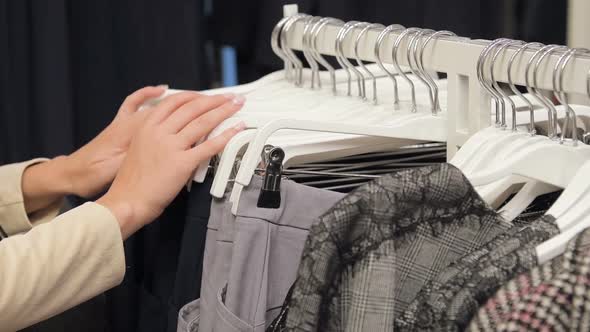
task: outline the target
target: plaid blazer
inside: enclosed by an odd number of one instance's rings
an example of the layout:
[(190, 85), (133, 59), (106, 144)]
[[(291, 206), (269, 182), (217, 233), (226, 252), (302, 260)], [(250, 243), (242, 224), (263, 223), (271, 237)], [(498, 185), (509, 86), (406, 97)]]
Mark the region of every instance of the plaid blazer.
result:
[(477, 316), (470, 324), (468, 331), (590, 331), (590, 229), (587, 229), (569, 243), (565, 253), (560, 257), (512, 280), (481, 308)]
[(279, 321), (273, 324), (269, 330), (305, 331), (392, 331), (394, 324), (394, 318), (402, 313), (424, 285), (455, 260), (477, 249), (509, 228), (511, 224), (505, 221), (481, 199), (461, 172), (451, 164), (439, 164), (390, 174), (356, 189), (320, 218), (312, 227), (307, 240), (298, 272), (298, 277), (286, 302)]
[(474, 252), (463, 257), (446, 269), (424, 287), (405, 313), (396, 320), (395, 330), (412, 331), (464, 331), (471, 319), (477, 312), (480, 306), (486, 302), (500, 288), (512, 278), (537, 266), (536, 246), (559, 233), (554, 217), (548, 215), (531, 222), (520, 222), (507, 231)]

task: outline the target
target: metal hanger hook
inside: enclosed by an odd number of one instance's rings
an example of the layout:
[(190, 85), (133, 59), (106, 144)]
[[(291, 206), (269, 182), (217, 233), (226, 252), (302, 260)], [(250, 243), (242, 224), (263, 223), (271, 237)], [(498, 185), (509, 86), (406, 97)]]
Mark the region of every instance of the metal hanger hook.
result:
[[(422, 30), (418, 28), (408, 28), (401, 33), (396, 39), (393, 46), (392, 51), (392, 61), (398, 72), (407, 82), (410, 86), (411, 94), (411, 112), (417, 112), (417, 107), (415, 87), (413, 82), (402, 69), (399, 64), (397, 58), (399, 47), (402, 41), (410, 34), (418, 32)], [(409, 53), (409, 48), (405, 50)]]
[[(525, 75), (527, 87), (530, 87), (529, 93), (533, 95), (543, 104), (547, 107), (548, 111), (549, 125), (548, 136), (552, 139), (558, 139), (558, 130), (557, 111), (552, 101), (541, 93), (538, 88), (537, 75), (539, 68), (539, 66), (545, 56), (556, 49), (565, 46), (557, 45), (546, 45), (535, 52), (528, 62), (527, 62)], [(531, 68), (533, 68), (532, 77), (532, 83), (530, 77)]]
[(344, 22), (340, 20), (332, 18), (321, 18), (316, 24), (312, 30), (312, 39), (311, 46), (312, 52), (317, 60), (329, 71), (331, 79), (332, 85), (332, 90), (334, 95), (337, 94), (335, 69), (331, 66), (329, 62), (325, 60), (321, 54), (318, 49), (318, 44), (317, 40), (320, 33), (326, 25), (331, 24), (344, 24)]
[[(568, 98), (563, 86), (564, 80), (564, 73), (570, 61), (577, 55), (581, 53), (589, 53), (590, 50), (583, 48), (575, 48), (570, 50), (559, 59), (554, 69), (554, 89), (557, 88), (555, 95), (558, 100), (566, 107), (566, 116), (564, 128), (562, 132), (561, 141), (563, 143), (565, 138), (565, 134), (567, 130), (570, 120), (572, 121), (572, 135), (573, 145), (577, 146), (579, 139), (578, 135), (577, 118), (576, 114), (573, 108), (569, 105)], [(559, 84), (555, 87), (555, 83)]]
[[(511, 130), (516, 133), (517, 127), (516, 116), (517, 118), (516, 109), (516, 105), (514, 101), (510, 97), (499, 85), (495, 78), (495, 66), (497, 62), (499, 55), (509, 47), (512, 46), (521, 45), (525, 42), (521, 41), (516, 41), (512, 40), (500, 45), (494, 54), (491, 61), (490, 72), (491, 76), (492, 84), (498, 93), (502, 96), (503, 100), (507, 100), (510, 104), (512, 117)], [(504, 108), (502, 116), (503, 126), (506, 122), (506, 111)]]
[(418, 46), (424, 35), (429, 34), (433, 34), (435, 31), (428, 29), (422, 29), (414, 34), (409, 41), (406, 56), (411, 72), (425, 85), (428, 90), (431, 103), (431, 110), (433, 114), (436, 112), (435, 109), (434, 90), (431, 85), (429, 80), (424, 76), (426, 76), (423, 72), (420, 67), (420, 62), (418, 58)]
[(297, 22), (310, 16), (306, 14), (297, 14), (290, 17), (286, 23), (282, 33), (281, 34), (281, 45), (282, 49), (285, 53), (291, 60), (295, 67), (296, 72), (295, 83), (296, 86), (301, 86), (303, 78), (303, 65), (301, 61), (295, 54), (289, 46), (287, 38), (289, 32), (293, 25)]
[(305, 58), (309, 64), (312, 70), (311, 81), (311, 90), (315, 89), (315, 83), (317, 78), (318, 87), (321, 88), (321, 80), (319, 76), (319, 66), (314, 57), (311, 50), (311, 41), (310, 43), (312, 29), (315, 25), (322, 17), (314, 17), (310, 16), (310, 17), (305, 18), (305, 24), (303, 32), (302, 41), (302, 46), (303, 54)]
[(394, 92), (394, 109), (398, 109), (399, 105), (399, 93), (397, 81), (396, 76), (385, 67), (381, 59), (381, 48), (386, 36), (389, 36), (392, 32), (401, 31), (406, 29), (404, 26), (396, 24), (387, 27), (379, 34), (374, 48), (374, 55), (377, 64), (390, 78), (392, 80)]
[(491, 97), (494, 101), (496, 119), (495, 123), (496, 127), (501, 127), (502, 123), (501, 118), (500, 106), (504, 104), (501, 96), (498, 96), (495, 90), (492, 86), (486, 79), (484, 73), (484, 67), (488, 57), (490, 53), (497, 45), (510, 40), (505, 38), (501, 38), (493, 41), (484, 48), (481, 53), (478, 59), (477, 66), (477, 74), (478, 80), (481, 86), (489, 93)]
[(350, 62), (344, 53), (343, 45), (345, 41), (348, 34), (353, 31), (357, 28), (367, 23), (353, 21), (348, 23), (350, 24), (344, 29), (340, 35), (339, 41), (337, 40), (338, 49), (341, 57), (344, 64), (348, 66), (357, 77), (357, 83), (358, 87), (359, 95), (364, 101), (366, 98), (364, 87), (364, 77), (362, 73)]
[(433, 89), (433, 96), (434, 104), (433, 113), (434, 115), (438, 114), (441, 110), (440, 102), (439, 97), (439, 89), (434, 79), (428, 73), (425, 69), (424, 64), (424, 50), (428, 45), (430, 41), (437, 39), (441, 37), (458, 37), (454, 32), (444, 30), (446, 31), (438, 31), (428, 36), (421, 46), (419, 54), (419, 67), (425, 77), (430, 83)]
[(544, 45), (540, 43), (526, 43), (518, 48), (517, 52), (514, 52), (508, 62), (507, 74), (508, 82), (510, 88), (512, 92), (520, 98), (528, 106), (530, 115), (529, 132), (532, 136), (536, 136), (535, 121), (534, 110), (534, 106), (531, 101), (527, 98), (520, 92), (516, 86), (513, 81), (512, 71), (513, 65), (515, 60), (519, 55), (524, 54), (524, 51), (533, 46), (541, 47)]
[[(373, 29), (380, 29), (385, 27), (380, 24), (367, 24), (358, 34), (355, 42), (354, 51), (357, 64), (372, 78), (373, 86), (373, 102), (376, 106), (378, 102), (377, 97), (377, 79), (375, 75), (368, 69), (360, 58), (359, 53), (359, 46), (360, 42), (367, 32)], [(366, 85), (364, 88), (366, 93)], [(364, 79), (363, 82), (364, 85)]]
[(283, 30), (285, 24), (289, 21), (290, 17), (285, 17), (280, 20), (274, 28), (271, 34), (271, 47), (274, 53), (285, 62), (285, 76), (288, 81), (292, 80), (291, 79), (292, 71), (294, 65), (289, 58), (284, 52), (279, 44), (281, 34)]

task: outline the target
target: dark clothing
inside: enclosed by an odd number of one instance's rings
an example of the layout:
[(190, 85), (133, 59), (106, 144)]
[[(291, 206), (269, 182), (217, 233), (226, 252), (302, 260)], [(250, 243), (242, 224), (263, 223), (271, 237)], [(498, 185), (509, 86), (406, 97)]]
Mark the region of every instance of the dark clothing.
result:
[(149, 332), (175, 331), (179, 309), (183, 305), (199, 297), (203, 253), (207, 223), (211, 201), (210, 190), (212, 178), (208, 177), (202, 185), (194, 183), (190, 192), (183, 190), (158, 219), (132, 236), (125, 242), (125, 249), (127, 270), (123, 284), (107, 292), (108, 316), (112, 332), (128, 332), (132, 331)]

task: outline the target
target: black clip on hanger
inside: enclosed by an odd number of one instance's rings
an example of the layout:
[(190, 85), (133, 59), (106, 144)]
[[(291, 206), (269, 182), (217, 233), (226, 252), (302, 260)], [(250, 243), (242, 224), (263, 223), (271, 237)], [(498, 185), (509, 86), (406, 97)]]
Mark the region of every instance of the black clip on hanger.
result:
[(285, 155), (284, 150), (276, 146), (268, 152), (267, 164), (262, 186), (257, 205), (260, 208), (277, 209), (280, 207), (281, 203), (280, 189), (282, 173), (282, 165)]

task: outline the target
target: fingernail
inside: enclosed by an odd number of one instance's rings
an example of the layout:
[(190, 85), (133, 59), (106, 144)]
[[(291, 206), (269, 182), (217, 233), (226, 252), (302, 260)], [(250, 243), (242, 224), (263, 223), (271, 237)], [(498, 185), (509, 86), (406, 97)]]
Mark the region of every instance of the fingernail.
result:
[(167, 84), (161, 84), (156, 87), (158, 88), (162, 88), (167, 90), (169, 87), (169, 85)]
[(236, 95), (233, 93), (227, 93), (223, 94), (224, 97), (229, 100), (233, 100), (234, 99)]
[(237, 131), (241, 131), (247, 128), (246, 124), (244, 124), (246, 123), (242, 121), (240, 122), (236, 125), (234, 127)]
[(245, 102), (246, 98), (242, 95), (236, 95), (234, 99), (233, 97), (232, 103), (238, 105), (243, 105)]

